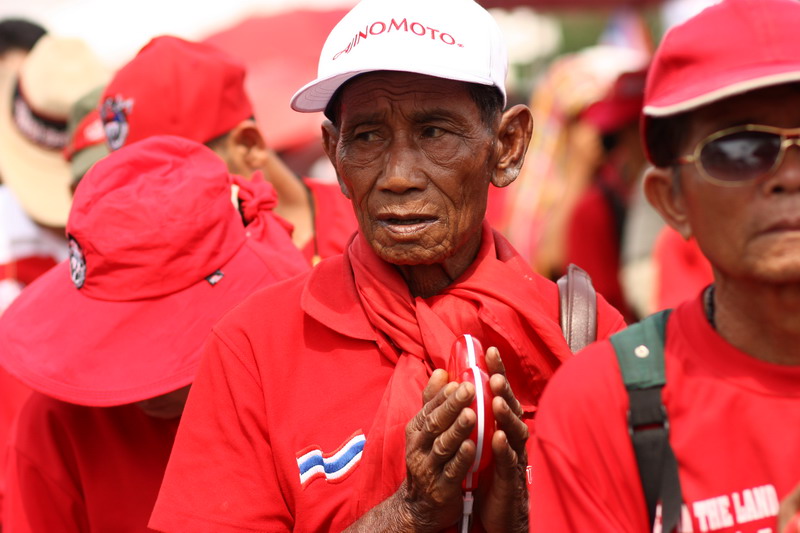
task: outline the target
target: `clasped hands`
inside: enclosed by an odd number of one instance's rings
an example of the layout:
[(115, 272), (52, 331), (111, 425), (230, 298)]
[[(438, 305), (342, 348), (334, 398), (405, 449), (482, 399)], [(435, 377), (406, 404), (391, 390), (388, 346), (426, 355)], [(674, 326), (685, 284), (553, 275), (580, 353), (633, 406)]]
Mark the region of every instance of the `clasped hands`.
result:
[[(475, 395), (474, 384), (450, 382), (446, 371), (439, 369), (432, 374), (423, 393), (423, 407), (406, 426), (406, 454), (407, 478), (400, 489), (406, 521), (417, 532), (436, 532), (453, 525), (461, 518), (463, 497), (462, 484), (475, 459), (477, 445), (468, 439), (478, 416), (469, 406)], [(493, 347), (486, 351), (486, 361), (490, 376), (490, 387), (494, 397), (491, 405), (497, 426), (492, 439), (493, 464), (482, 474), (475, 497), (474, 515), (488, 533), (528, 532), (528, 502), (525, 473), (527, 460), (525, 448), (529, 433), (522, 419), (522, 409), (505, 376), (505, 369), (498, 350)]]

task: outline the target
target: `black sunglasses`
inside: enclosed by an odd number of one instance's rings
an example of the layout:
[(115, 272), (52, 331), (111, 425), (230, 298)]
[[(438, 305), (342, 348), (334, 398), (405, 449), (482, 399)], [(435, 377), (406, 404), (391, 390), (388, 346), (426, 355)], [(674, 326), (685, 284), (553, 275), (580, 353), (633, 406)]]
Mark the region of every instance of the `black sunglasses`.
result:
[(760, 177), (771, 174), (779, 167), (788, 147), (794, 144), (800, 146), (800, 128), (780, 128), (763, 125), (747, 124), (724, 129), (712, 134), (697, 144), (692, 154), (679, 158), (678, 162), (682, 164), (694, 163), (702, 176), (712, 183), (724, 186), (737, 186)]

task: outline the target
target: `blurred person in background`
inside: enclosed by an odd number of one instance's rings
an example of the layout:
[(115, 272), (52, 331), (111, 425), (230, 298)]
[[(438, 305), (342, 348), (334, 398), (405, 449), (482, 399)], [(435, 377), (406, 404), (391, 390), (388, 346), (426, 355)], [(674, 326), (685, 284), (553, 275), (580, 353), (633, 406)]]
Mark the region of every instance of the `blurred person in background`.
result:
[[(6, 20), (0, 24), (0, 134), (0, 233), (0, 314), (18, 296), (23, 288), (68, 255), (63, 230), (71, 198), (68, 187), (69, 171), (59, 152), (64, 145), (67, 115), (72, 102), (89, 88), (106, 80), (108, 73), (98, 59), (82, 41), (45, 35), (41, 27), (28, 21)], [(29, 389), (0, 369), (0, 500), (4, 491), (5, 449), (9, 431), (18, 410), (29, 394)]]
[(643, 182), (641, 178), (631, 191), (622, 233), (621, 250), (620, 281), (626, 302), (635, 316), (641, 318), (653, 313), (656, 309), (656, 278), (653, 255), (655, 240), (665, 224), (658, 212), (648, 202), (644, 194)]
[(577, 201), (567, 224), (566, 237), (565, 264), (574, 263), (588, 272), (596, 289), (631, 322), (635, 317), (625, 297), (620, 281), (622, 239), (629, 199), (634, 188), (639, 186), (646, 161), (639, 137), (639, 119), (641, 112), (646, 72), (645, 70), (621, 73), (604, 97), (587, 107), (577, 119), (595, 128), (602, 142), (603, 154), (592, 183)]
[[(644, 193), (663, 218), (683, 239), (693, 237), (712, 268), (713, 281), (670, 313), (661, 313), (583, 351), (562, 366), (547, 386), (540, 405), (534, 442), (531, 532), (612, 531), (622, 533), (668, 532), (797, 533), (797, 518), (791, 528), (784, 523), (797, 510), (800, 464), (796, 444), (800, 439), (800, 157), (800, 55), (797, 50), (800, 3), (792, 0), (725, 0), (670, 30), (657, 49), (647, 79), (642, 137), (650, 163), (644, 178)], [(781, 499), (785, 506), (777, 522)]]
[(603, 161), (603, 145), (596, 127), (580, 119), (581, 113), (607, 95), (619, 74), (645, 68), (649, 57), (644, 51), (621, 46), (597, 45), (558, 58), (549, 67), (531, 97), (530, 106), (536, 126), (521, 174), (515, 185), (515, 194), (507, 199), (503, 223), (498, 227), (536, 271), (554, 280), (565, 272), (566, 266), (567, 226), (578, 200), (590, 186)]
[(0, 365), (35, 391), (21, 410), (11, 441), (6, 509), (7, 529), (13, 533), (74, 533), (90, 531), (145, 532), (190, 385), (198, 365), (203, 343), (216, 320), (251, 293), (309, 268), (303, 263), (299, 268), (292, 258), (297, 251), (288, 234), (266, 245), (250, 235), (229, 195), (234, 180), (216, 153), (194, 141), (172, 136), (153, 136), (117, 151), (93, 165), (77, 188), (67, 227), (70, 257), (30, 285), (0, 319)]
[(105, 85), (100, 85), (85, 94), (72, 105), (67, 124), (67, 133), (68, 141), (62, 152), (63, 157), (69, 162), (69, 166), (71, 178), (70, 185), (73, 194), (83, 177), (92, 165), (109, 154), (104, 128), (99, 114), (99, 104)]
[(311, 182), (309, 189), (267, 145), (253, 117), (253, 109), (245, 90), (245, 68), (227, 54), (210, 45), (186, 40), (171, 36), (160, 36), (153, 39), (139, 51), (135, 57), (117, 71), (101, 96), (100, 111), (110, 148), (114, 150), (153, 135), (170, 133), (206, 144), (224, 160), (231, 172), (258, 181), (267, 181), (275, 188), (278, 202), (274, 212), (292, 224), (292, 239), (310, 263), (316, 263), (321, 258), (340, 253), (357, 226), (347, 200), (335, 184)]
[[(0, 270), (0, 313), (9, 305), (24, 286), (52, 266), (64, 253), (57, 240), (31, 222), (11, 190), (4, 184), (0, 172)], [(44, 28), (33, 22), (22, 19), (5, 19), (0, 22), (0, 86), (5, 87), (10, 80), (17, 77), (22, 63), (35, 44), (45, 33)]]

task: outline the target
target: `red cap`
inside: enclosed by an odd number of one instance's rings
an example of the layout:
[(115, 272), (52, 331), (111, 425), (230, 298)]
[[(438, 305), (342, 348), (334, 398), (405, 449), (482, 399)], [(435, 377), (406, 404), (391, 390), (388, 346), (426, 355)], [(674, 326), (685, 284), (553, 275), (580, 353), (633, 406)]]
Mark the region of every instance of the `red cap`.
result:
[[(648, 77), (645, 94), (643, 131), (646, 141), (650, 119), (676, 115), (748, 91), (800, 80), (800, 55), (797, 50), (797, 29), (800, 25), (800, 3), (795, 0), (725, 0), (704, 10), (694, 17), (668, 31), (655, 53)], [(648, 152), (653, 152), (647, 140)]]
[(645, 82), (647, 69), (638, 71), (622, 73), (616, 80), (606, 96), (602, 99), (588, 106), (581, 115), (581, 119), (590, 122), (603, 134), (615, 132), (630, 124), (637, 123), (642, 110)]
[(193, 141), (171, 136), (156, 136), (112, 153), (90, 169), (76, 192), (67, 226), (71, 256), (32, 283), (0, 318), (0, 364), (33, 389), (68, 402), (99, 406), (119, 405), (158, 396), (191, 383), (199, 361), (202, 344), (221, 315), (257, 289), (277, 281), (271, 266), (271, 250), (247, 236), (241, 217), (231, 200), (231, 178), (223, 161), (208, 148)]
[(100, 100), (100, 110), (109, 146), (113, 150), (153, 135), (165, 134), (178, 136), (205, 143), (229, 131), (242, 121), (253, 116), (252, 106), (244, 88), (245, 68), (225, 53), (210, 45), (188, 41), (172, 36), (161, 36), (153, 39), (139, 51), (137, 55), (117, 72), (106, 88)]

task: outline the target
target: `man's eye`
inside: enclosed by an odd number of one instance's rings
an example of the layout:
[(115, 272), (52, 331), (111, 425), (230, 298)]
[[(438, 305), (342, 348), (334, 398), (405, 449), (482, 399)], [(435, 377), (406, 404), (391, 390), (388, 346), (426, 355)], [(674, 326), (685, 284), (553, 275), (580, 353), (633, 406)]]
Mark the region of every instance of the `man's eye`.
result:
[(442, 136), (447, 132), (445, 130), (439, 127), (435, 126), (427, 126), (422, 130), (423, 137), (430, 138), (436, 138)]
[(373, 130), (365, 131), (358, 132), (354, 135), (354, 139), (359, 141), (370, 142), (378, 140), (378, 132)]

